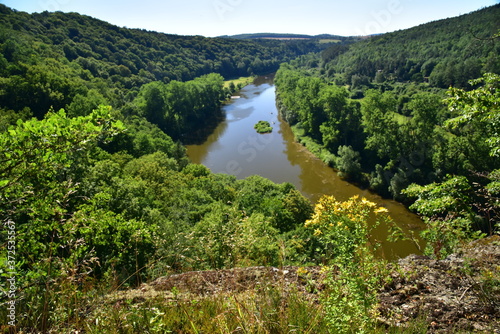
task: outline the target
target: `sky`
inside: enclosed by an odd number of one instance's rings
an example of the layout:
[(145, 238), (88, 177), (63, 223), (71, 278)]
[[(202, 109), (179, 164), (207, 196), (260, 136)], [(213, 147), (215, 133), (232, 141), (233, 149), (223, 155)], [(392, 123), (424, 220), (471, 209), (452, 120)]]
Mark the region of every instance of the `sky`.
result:
[(122, 27), (138, 28), (172, 34), (185, 35), (200, 35), (208, 37), (246, 33), (258, 33), (263, 32), (304, 34), (315, 35), (324, 33), (345, 36), (365, 35), (383, 33), (408, 28), (432, 21), (456, 16), (500, 3), (500, 0), (312, 0), (118, 0), (0, 0), (2, 4), (14, 9), (30, 13), (48, 11), (76, 12), (94, 17)]

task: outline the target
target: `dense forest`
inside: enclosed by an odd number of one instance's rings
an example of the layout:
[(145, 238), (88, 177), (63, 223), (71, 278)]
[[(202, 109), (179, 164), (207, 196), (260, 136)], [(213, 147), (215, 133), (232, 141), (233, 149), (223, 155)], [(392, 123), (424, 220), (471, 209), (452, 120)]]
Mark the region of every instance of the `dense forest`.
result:
[(450, 19), (440, 20), (402, 31), (376, 36), (349, 46), (334, 46), (321, 54), (320, 69), (322, 75), (340, 85), (351, 85), (353, 89), (357, 89), (370, 82), (381, 83), (387, 81), (429, 83), (433, 87), (447, 88), (451, 86), (458, 87), (467, 87), (468, 80), (477, 78), (486, 72), (499, 73), (500, 67), (498, 42), (492, 38), (500, 28), (498, 20), (500, 9), (498, 5), (477, 12)]
[[(289, 315), (299, 332), (356, 332), (379, 328), (373, 316), (377, 291), (389, 275), (385, 261), (374, 256), (381, 241), (371, 239), (373, 230), (383, 225), (394, 239), (405, 237), (388, 215), (388, 210), (360, 197), (341, 202), (327, 195), (314, 206), (289, 183), (277, 184), (256, 175), (240, 181), (233, 176), (212, 173), (208, 168), (190, 163), (182, 142), (185, 137), (220, 118), (220, 104), (238, 88), (225, 80), (277, 71), (278, 102), (284, 118), (293, 125), (298, 139), (349, 179), (381, 193), (405, 201), (424, 216), (429, 227), (424, 233), (428, 254), (440, 259), (450, 254), (459, 245), (485, 233), (493, 234), (498, 226), (500, 181), (498, 123), (499, 84), (498, 5), (467, 15), (361, 41), (356, 38), (340, 38), (335, 41), (210, 38), (172, 35), (119, 27), (76, 13), (47, 12), (28, 14), (0, 5), (0, 216), (0, 270), (2, 297), (0, 331), (117, 333), (148, 332), (212, 332), (215, 328), (200, 330), (184, 307), (202, 305), (199, 313), (213, 327), (213, 316), (234, 315), (236, 326), (222, 325), (216, 329), (228, 334), (244, 327), (244, 332), (281, 332), (289, 329), (287, 323), (250, 321), (258, 331), (243, 326), (244, 308), (235, 295), (233, 306), (214, 315), (213, 303), (190, 300), (183, 305), (176, 289), (170, 289), (176, 300), (153, 306), (136, 307), (127, 299), (108, 307), (108, 293), (137, 286), (157, 277), (190, 271), (255, 266), (301, 266), (305, 278), (307, 266), (324, 265), (326, 293), (314, 300), (262, 287), (258, 295), (281, 305), (251, 315), (282, 317), (285, 309), (324, 318), (313, 325), (308, 317)], [(442, 102), (451, 83), (447, 106)], [(167, 321), (176, 322), (172, 327), (162, 327)], [(181, 312), (172, 317), (165, 312)]]

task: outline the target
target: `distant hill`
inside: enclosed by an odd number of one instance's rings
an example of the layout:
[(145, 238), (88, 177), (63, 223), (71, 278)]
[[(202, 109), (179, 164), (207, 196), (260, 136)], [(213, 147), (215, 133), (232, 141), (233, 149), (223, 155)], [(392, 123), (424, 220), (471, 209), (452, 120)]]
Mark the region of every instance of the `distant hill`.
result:
[(314, 37), (310, 35), (298, 34), (291, 34), (265, 33), (250, 33), (246, 34), (228, 35), (218, 36), (222, 38), (243, 39), (310, 39)]
[(300, 34), (278, 33), (250, 33), (248, 34), (227, 35), (219, 36), (220, 38), (237, 39), (263, 39), (286, 40), (327, 40), (333, 43), (346, 42), (353, 42), (361, 39), (358, 37), (354, 37), (350, 36), (348, 37), (344, 36), (327, 34), (313, 35)]

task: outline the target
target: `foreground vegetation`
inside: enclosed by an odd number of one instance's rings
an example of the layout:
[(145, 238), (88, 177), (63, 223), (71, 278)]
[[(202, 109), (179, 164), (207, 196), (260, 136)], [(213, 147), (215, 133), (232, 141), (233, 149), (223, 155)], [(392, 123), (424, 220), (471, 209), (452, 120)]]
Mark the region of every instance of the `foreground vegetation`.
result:
[[(189, 163), (182, 143), (188, 134), (208, 127), (220, 117), (218, 106), (239, 87), (224, 83), (225, 79), (276, 69), (279, 64), (306, 53), (320, 50), (312, 41), (241, 41), (174, 36), (115, 27), (77, 14), (47, 13), (28, 15), (0, 6), (0, 83), (0, 221), (0, 252), (1, 302), (11, 308), (0, 308), (2, 331), (47, 332), (215, 332), (382, 332), (399, 329), (377, 320), (380, 289), (391, 283), (395, 273), (385, 261), (374, 256), (382, 240), (374, 240), (372, 231), (379, 226), (390, 230), (391, 238), (412, 238), (398, 230), (386, 209), (356, 196), (344, 202), (325, 195), (314, 207), (290, 183), (276, 184), (257, 175), (241, 180)], [(426, 253), (440, 260), (484, 233), (493, 235), (498, 231), (499, 193), (499, 75), (494, 73), (496, 43), (493, 37), (477, 56), (486, 62), (469, 86), (449, 90), (448, 108), (441, 103), (443, 93), (438, 84), (420, 82), (419, 74), (408, 84), (406, 74), (357, 78), (362, 70), (350, 76), (340, 65), (345, 45), (337, 45), (322, 54), (310, 54), (281, 67), (276, 79), (283, 116), (303, 135), (302, 140), (311, 142), (348, 178), (407, 202), (423, 216), (429, 228), (422, 234), (427, 241)], [(162, 276), (204, 270), (220, 270), (255, 266), (276, 267), (296, 266), (295, 273), (306, 282), (306, 290), (250, 278), (258, 287), (201, 297), (187, 295), (174, 285), (168, 289), (168, 296), (126, 296), (127, 291)], [(479, 285), (493, 303), (493, 316), (497, 315), (498, 274), (485, 272)], [(320, 289), (308, 275), (310, 266), (321, 266)], [(410, 325), (407, 331), (430, 329), (423, 316)], [(389, 35), (373, 43), (398, 48)], [(496, 6), (485, 10), (485, 19), (498, 10)], [(112, 297), (125, 292), (123, 299)], [(363, 58), (356, 53), (353, 62)]]
[[(322, 267), (287, 267), (281, 269), (269, 267), (251, 267), (217, 271), (190, 272), (160, 278), (135, 290), (119, 291), (103, 296), (100, 302), (109, 305), (111, 312), (104, 312), (101, 307), (89, 307), (87, 316), (80, 319), (81, 326), (91, 333), (137, 332), (160, 332), (169, 330), (190, 333), (214, 332), (227, 333), (239, 332), (262, 333), (332, 333), (333, 329), (328, 321), (327, 300), (332, 293), (324, 279), (335, 278), (335, 274)], [(496, 270), (499, 240), (497, 236), (462, 248), (463, 253), (450, 260), (437, 261), (415, 256), (399, 261), (400, 269), (388, 269), (385, 284), (377, 293), (378, 302), (371, 310), (372, 321), (363, 329), (357, 326), (342, 332), (339, 326), (348, 322), (335, 322), (336, 332), (397, 333), (431, 333), (436, 331), (458, 333), (483, 332), (490, 333), (499, 329), (499, 312), (494, 310), (500, 299), (500, 277)], [(346, 299), (356, 297), (345, 292)], [(466, 267), (461, 266), (462, 261), (468, 262)], [(342, 316), (346, 319), (352, 310)]]

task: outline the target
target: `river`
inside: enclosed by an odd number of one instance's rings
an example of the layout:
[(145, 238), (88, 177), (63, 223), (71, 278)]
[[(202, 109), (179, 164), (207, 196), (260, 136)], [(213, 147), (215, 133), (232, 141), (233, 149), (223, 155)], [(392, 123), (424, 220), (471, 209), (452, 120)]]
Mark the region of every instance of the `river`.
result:
[[(329, 167), (296, 142), (290, 126), (279, 117), (275, 101), (275, 88), (272, 77), (257, 77), (254, 83), (243, 88), (234, 99), (222, 107), (225, 118), (201, 145), (187, 145), (187, 153), (192, 162), (205, 165), (216, 173), (226, 173), (241, 178), (256, 174), (263, 176), (277, 183), (288, 182), (294, 184), (299, 191), (313, 202), (317, 201), (322, 195), (332, 195), (341, 200), (345, 200), (357, 194), (388, 209), (392, 218), (406, 231), (417, 230), (422, 227), (422, 222), (417, 216), (410, 212), (401, 204), (395, 201), (384, 199), (370, 191), (361, 189), (341, 179), (333, 169)], [(393, 243), (384, 243), (382, 248), (385, 256), (391, 259), (408, 255), (412, 253), (419, 253), (412, 241)], [(268, 121), (273, 128), (273, 132), (268, 134), (258, 134), (253, 127), (260, 120)], [(386, 235), (385, 231), (378, 231), (376, 238), (381, 239)]]

